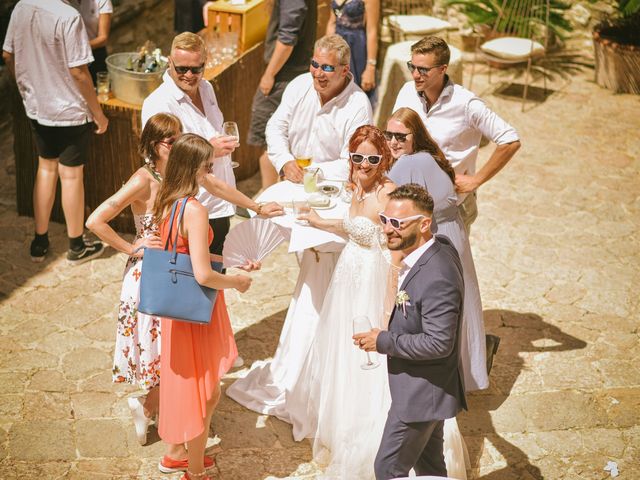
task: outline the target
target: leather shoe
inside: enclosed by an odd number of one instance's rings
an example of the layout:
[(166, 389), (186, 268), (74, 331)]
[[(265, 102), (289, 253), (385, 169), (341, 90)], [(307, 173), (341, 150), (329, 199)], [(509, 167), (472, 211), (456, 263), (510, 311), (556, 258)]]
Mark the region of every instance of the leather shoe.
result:
[(493, 362), (493, 358), (497, 352), (500, 342), (500, 337), (491, 334), (487, 334), (485, 338), (486, 342), (486, 362), (487, 374), (489, 374), (492, 368)]

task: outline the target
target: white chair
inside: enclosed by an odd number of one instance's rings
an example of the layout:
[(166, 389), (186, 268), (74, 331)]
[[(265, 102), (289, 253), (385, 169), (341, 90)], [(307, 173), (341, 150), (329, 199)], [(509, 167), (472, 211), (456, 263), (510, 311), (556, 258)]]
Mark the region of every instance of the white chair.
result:
[(428, 15), (390, 15), (388, 18), (389, 26), (393, 34), (395, 41), (400, 41), (412, 39), (419, 39), (428, 35), (433, 35), (440, 32), (447, 32), (455, 28), (452, 24), (444, 20)]
[[(532, 62), (545, 56), (547, 49), (549, 25), (549, 0), (503, 0), (498, 16), (490, 35), (490, 39), (480, 45), (478, 53), (487, 63), (489, 68), (488, 75), (489, 83), (491, 83), (491, 64), (511, 65), (526, 64), (525, 79), (522, 101), (522, 112), (526, 100), (531, 73)], [(471, 90), (475, 68), (472, 68), (469, 87)], [(543, 75), (544, 81), (544, 87), (546, 92), (546, 75)]]
[(431, 0), (392, 0), (384, 4), (385, 19), (392, 35), (392, 43), (412, 39), (416, 40), (428, 35), (432, 35), (443, 31), (447, 32), (455, 28), (447, 21), (431, 16), (432, 6)]

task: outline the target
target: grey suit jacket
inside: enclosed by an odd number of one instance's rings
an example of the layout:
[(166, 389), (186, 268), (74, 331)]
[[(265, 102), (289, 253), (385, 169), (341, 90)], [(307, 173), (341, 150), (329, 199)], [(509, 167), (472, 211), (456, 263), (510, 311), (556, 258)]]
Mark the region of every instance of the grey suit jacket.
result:
[(401, 287), (411, 299), (406, 302), (406, 316), (401, 306), (396, 305), (392, 313), (388, 331), (381, 331), (377, 339), (377, 350), (387, 355), (389, 379), (392, 400), (391, 411), (405, 423), (439, 420), (453, 417), (463, 408), (467, 409), (459, 355), (459, 340), (463, 306), (464, 288), (462, 269), (457, 252), (446, 237), (436, 235), (434, 244), (425, 252), (408, 273)]

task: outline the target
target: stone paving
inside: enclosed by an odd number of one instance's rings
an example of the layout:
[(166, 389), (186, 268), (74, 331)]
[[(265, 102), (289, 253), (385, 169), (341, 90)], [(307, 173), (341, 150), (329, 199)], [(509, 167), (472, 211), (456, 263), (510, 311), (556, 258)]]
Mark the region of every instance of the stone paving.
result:
[[(488, 480), (535, 479), (568, 480), (609, 478), (603, 469), (609, 460), (617, 462), (621, 479), (640, 479), (640, 398), (639, 297), (636, 290), (640, 284), (640, 97), (613, 94), (596, 86), (588, 72), (574, 76), (569, 83), (553, 82), (554, 95), (522, 114), (519, 101), (485, 93), (484, 97), (519, 130), (524, 146), (510, 165), (479, 191), (480, 213), (471, 237), (483, 298), (487, 330), (502, 338), (488, 390), (469, 396), (469, 411), (458, 417), (470, 454), (469, 478)], [(158, 473), (156, 464), (164, 448), (153, 429), (148, 446), (138, 446), (124, 398), (136, 390), (111, 384), (110, 375), (117, 301), (125, 258), (111, 250), (94, 262), (73, 268), (66, 265), (64, 226), (51, 224), (52, 249), (45, 264), (32, 264), (27, 256), (33, 220), (15, 215), (15, 188), (10, 134), (5, 127), (0, 143), (0, 333), (0, 479), (141, 479), (180, 478)], [(217, 461), (214, 479), (314, 478), (310, 444), (293, 442), (288, 424), (250, 412), (224, 397), (213, 419), (211, 450)], [(281, 246), (255, 275), (250, 295), (227, 294), (240, 351), (247, 363), (273, 355), (297, 272), (296, 260)], [(244, 373), (241, 369), (224, 378), (225, 386)], [(477, 92), (486, 88), (483, 75), (477, 77)], [(491, 147), (481, 150), (485, 160)]]

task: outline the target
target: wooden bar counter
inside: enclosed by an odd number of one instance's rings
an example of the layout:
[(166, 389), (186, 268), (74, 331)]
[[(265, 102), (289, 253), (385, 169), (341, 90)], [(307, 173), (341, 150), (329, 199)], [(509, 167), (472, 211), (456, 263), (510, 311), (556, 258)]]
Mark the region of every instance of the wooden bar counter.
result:
[[(85, 207), (87, 215), (102, 202), (120, 188), (133, 172), (144, 163), (137, 150), (141, 127), (141, 106), (125, 103), (116, 99), (111, 99), (101, 105), (110, 122), (107, 132), (102, 135), (93, 135), (85, 171)], [(226, 120), (238, 122), (241, 144), (232, 157), (241, 164), (234, 172), (238, 181), (254, 174), (259, 169), (258, 160), (261, 150), (245, 143), (249, 126), (252, 100), (264, 68), (263, 55), (263, 44), (259, 43), (244, 53), (232, 63), (207, 70), (205, 76), (213, 85), (221, 109)], [(19, 215), (33, 216), (32, 194), (37, 168), (37, 153), (31, 133), (30, 122), (25, 113), (21, 99), (16, 88), (11, 102), (14, 122), (14, 148), (16, 164), (17, 208)], [(135, 232), (130, 209), (126, 209), (123, 213), (111, 222), (112, 227), (121, 232)], [(60, 185), (57, 194), (51, 220), (64, 223), (64, 218), (60, 202)]]

